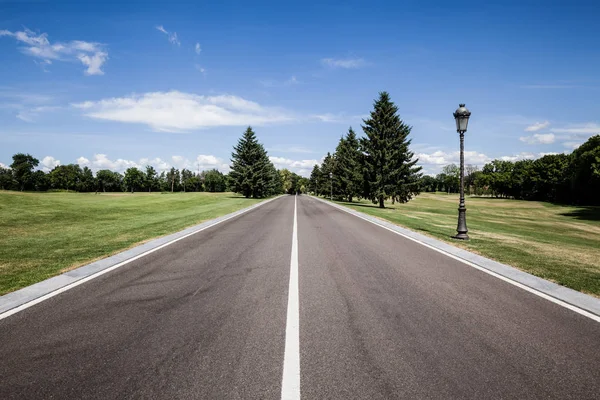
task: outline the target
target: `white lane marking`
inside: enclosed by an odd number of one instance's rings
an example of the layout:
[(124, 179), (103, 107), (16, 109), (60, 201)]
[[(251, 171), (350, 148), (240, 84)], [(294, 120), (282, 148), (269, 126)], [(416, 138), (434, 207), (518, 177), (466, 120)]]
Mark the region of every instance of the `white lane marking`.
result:
[(300, 359), (299, 336), (299, 300), (298, 277), (298, 248), (297, 225), (297, 195), (295, 198), (293, 228), (291, 257), (287, 314), (285, 347), (282, 382), (281, 399), (288, 400), (300, 400)]
[(278, 198), (277, 197), (257, 204), (253, 207), (247, 209), (223, 219), (203, 228), (185, 235), (138, 255), (81, 279), (28, 302), (0, 314), (0, 320), (1, 320), (26, 309), (64, 292), (118, 268), (172, 244), (224, 222), (253, 210)]
[(440, 253), (490, 275), (495, 277), (524, 290), (554, 303), (591, 319), (597, 322), (600, 322), (600, 316), (597, 315), (575, 306), (530, 287), (473, 263), (452, 254), (411, 237), (359, 215), (353, 213), (328, 201), (318, 199), (341, 211), (342, 211), (371, 223), (379, 227), (387, 230)]

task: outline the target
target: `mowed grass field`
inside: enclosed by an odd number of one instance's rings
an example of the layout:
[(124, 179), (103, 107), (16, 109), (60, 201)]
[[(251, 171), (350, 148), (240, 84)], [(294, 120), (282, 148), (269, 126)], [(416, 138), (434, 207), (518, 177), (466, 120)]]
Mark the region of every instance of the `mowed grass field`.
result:
[(387, 209), (379, 209), (368, 201), (351, 203), (338, 202), (354, 209), (392, 222), (410, 229), (436, 238), (481, 255), (518, 268), (532, 274), (582, 292), (600, 297), (600, 207), (575, 207), (555, 205), (549, 203), (501, 199), (468, 197), (466, 201), (467, 209), (467, 223), (471, 240), (464, 242), (450, 239), (456, 232), (458, 200), (458, 195), (424, 193), (405, 204), (386, 204)]
[(169, 234), (210, 219), (244, 208), (260, 201), (241, 197), (231, 193), (134, 193), (96, 194), (78, 193), (27, 193), (0, 191), (0, 295), (16, 290), (85, 264), (91, 261), (111, 255), (153, 238)]

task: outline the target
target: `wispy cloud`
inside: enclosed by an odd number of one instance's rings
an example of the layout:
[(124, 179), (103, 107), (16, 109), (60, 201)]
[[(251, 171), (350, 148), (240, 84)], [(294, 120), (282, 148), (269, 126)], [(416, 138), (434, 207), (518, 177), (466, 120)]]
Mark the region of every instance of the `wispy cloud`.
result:
[(301, 82), (295, 77), (297, 76), (292, 76), (288, 79), (283, 81), (269, 80), (262, 80), (258, 82), (265, 87), (271, 88), (278, 87), (287, 87), (300, 84)]
[(199, 64), (195, 64), (194, 66), (196, 70), (197, 70), (203, 74), (204, 75), (206, 75), (206, 69), (200, 65)]
[(19, 42), (25, 45), (19, 48), (22, 53), (43, 60), (35, 63), (41, 66), (44, 71), (48, 71), (47, 68), (54, 61), (69, 61), (78, 60), (86, 67), (85, 72), (86, 75), (103, 75), (102, 66), (108, 59), (108, 53), (105, 45), (95, 42), (89, 42), (76, 40), (68, 42), (57, 42), (51, 43), (48, 39), (47, 33), (38, 34), (28, 29), (22, 31), (13, 32), (6, 30), (0, 30), (0, 37), (5, 36), (14, 38)]
[(526, 89), (567, 89), (574, 88), (578, 87), (576, 85), (562, 84), (532, 84), (530, 85), (522, 85), (521, 88)]
[(161, 25), (155, 27), (157, 30), (167, 35), (169, 42), (175, 45), (180, 46), (181, 46), (181, 42), (179, 41), (178, 36), (176, 32), (169, 32)]
[(366, 66), (367, 62), (362, 58), (349, 58), (341, 59), (329, 58), (321, 59), (321, 64), (325, 66), (331, 68), (356, 69), (358, 69)]
[(525, 131), (528, 132), (535, 132), (546, 128), (551, 124), (547, 121), (543, 121), (545, 122), (537, 122), (525, 128)]
[(584, 124), (576, 124), (563, 128), (556, 128), (551, 130), (554, 132), (560, 133), (579, 134), (589, 136), (596, 134), (600, 134), (600, 124), (596, 123), (586, 123)]
[(21, 109), (17, 114), (16, 117), (21, 120), (27, 122), (33, 122), (39, 117), (41, 113), (58, 110), (62, 108), (58, 106), (39, 106), (41, 107), (25, 108)]
[(284, 153), (295, 153), (310, 154), (314, 154), (315, 152), (305, 147), (301, 146), (293, 145), (289, 146), (285, 145), (278, 145), (267, 148), (268, 151)]
[(17, 118), (25, 122), (33, 122), (43, 113), (61, 109), (63, 107), (50, 105), (56, 101), (53, 97), (40, 94), (23, 93), (8, 91), (0, 91), (0, 99), (6, 99), (7, 101), (0, 102), (0, 109), (5, 109), (14, 110), (16, 118)]
[(201, 52), (201, 48), (200, 43), (196, 43), (195, 46), (195, 53), (199, 55)]
[(556, 137), (553, 133), (550, 133), (546, 134), (534, 134), (530, 136), (520, 137), (519, 139), (523, 142), (529, 144), (551, 144), (555, 142), (556, 138)]
[(348, 123), (360, 121), (364, 119), (368, 118), (368, 115), (348, 115), (344, 113), (332, 114), (334, 113), (326, 113), (322, 114), (317, 114), (309, 116), (311, 119), (316, 120), (323, 122), (330, 123)]
[(569, 149), (573, 150), (579, 147), (582, 143), (583, 142), (569, 141), (565, 141), (567, 142), (563, 142), (563, 146)]
[(88, 101), (72, 105), (84, 111), (85, 115), (92, 118), (130, 123), (136, 123), (145, 124), (158, 131), (173, 132), (183, 132), (192, 130), (220, 126), (234, 126), (261, 125), (287, 122), (295, 119), (291, 114), (278, 108), (263, 106), (255, 102), (231, 95), (205, 96), (175, 91), (169, 92), (156, 92), (117, 98), (110, 98), (97, 101)]

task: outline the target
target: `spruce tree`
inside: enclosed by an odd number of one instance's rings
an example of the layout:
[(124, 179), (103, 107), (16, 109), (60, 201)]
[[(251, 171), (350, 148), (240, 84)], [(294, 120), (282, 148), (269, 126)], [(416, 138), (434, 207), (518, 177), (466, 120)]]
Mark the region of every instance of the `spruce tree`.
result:
[(268, 196), (275, 193), (277, 184), (276, 177), (276, 171), (269, 159), (267, 153), (262, 144), (259, 143), (251, 127), (248, 127), (242, 137), (234, 148), (232, 155), (232, 162), (230, 176), (234, 192), (243, 194), (247, 198), (251, 197), (258, 198)]
[(364, 172), (366, 195), (375, 204), (379, 204), (379, 207), (384, 208), (384, 201), (390, 197), (399, 202), (403, 203), (408, 201), (419, 192), (420, 167), (415, 166), (418, 160), (413, 158), (414, 154), (408, 149), (411, 141), (408, 137), (412, 128), (405, 124), (398, 115), (398, 109), (391, 100), (388, 92), (381, 92), (368, 119), (364, 121), (363, 131), (367, 137), (361, 139), (361, 147), (364, 158)]
[(310, 188), (314, 190), (315, 195), (319, 196), (319, 186), (322, 180), (322, 174), (320, 169), (318, 165), (316, 164), (315, 164), (311, 173), (309, 182)]
[(335, 154), (333, 155), (328, 152), (324, 158), (320, 169), (322, 178), (320, 182), (320, 191), (325, 197), (329, 197), (331, 193), (337, 194), (337, 184), (334, 177), (333, 182), (330, 177), (330, 173), (333, 174), (335, 173)]
[(340, 194), (347, 198), (350, 203), (354, 196), (360, 195), (362, 184), (361, 161), (361, 156), (359, 140), (352, 128), (349, 128), (347, 135), (341, 138), (336, 149), (336, 160), (334, 172), (334, 178), (337, 184)]

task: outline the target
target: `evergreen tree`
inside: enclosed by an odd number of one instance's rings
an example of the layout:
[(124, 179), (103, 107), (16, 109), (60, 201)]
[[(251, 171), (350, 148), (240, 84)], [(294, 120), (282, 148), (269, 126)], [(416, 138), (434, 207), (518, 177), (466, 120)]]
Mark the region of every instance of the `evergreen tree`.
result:
[(322, 180), (322, 174), (319, 166), (315, 164), (311, 173), (309, 182), (310, 188), (314, 190), (314, 194), (318, 196), (319, 192), (319, 186)]
[(320, 169), (322, 178), (319, 186), (319, 190), (325, 197), (329, 197), (331, 193), (337, 194), (335, 182), (336, 181), (331, 179), (334, 172), (335, 156), (328, 153), (324, 158)]
[(407, 138), (412, 128), (405, 124), (398, 115), (398, 109), (391, 100), (388, 92), (381, 92), (378, 99), (374, 104), (374, 108), (363, 127), (366, 137), (361, 139), (361, 147), (364, 154), (364, 176), (367, 184), (365, 196), (384, 209), (384, 201), (390, 197), (399, 202), (406, 202), (419, 193), (420, 167), (415, 166), (418, 160), (413, 158), (414, 154), (409, 150), (411, 140)]
[(349, 128), (347, 135), (341, 138), (336, 149), (335, 157), (336, 161), (334, 169), (334, 180), (338, 183), (339, 193), (352, 202), (353, 197), (359, 195), (362, 187), (361, 156), (359, 140), (352, 128)]
[(230, 178), (235, 192), (243, 194), (247, 198), (251, 197), (256, 198), (268, 196), (274, 194), (280, 185), (277, 172), (273, 165), (269, 159), (267, 153), (262, 144), (259, 143), (251, 127), (248, 127), (234, 148), (234, 152), (232, 153)]

